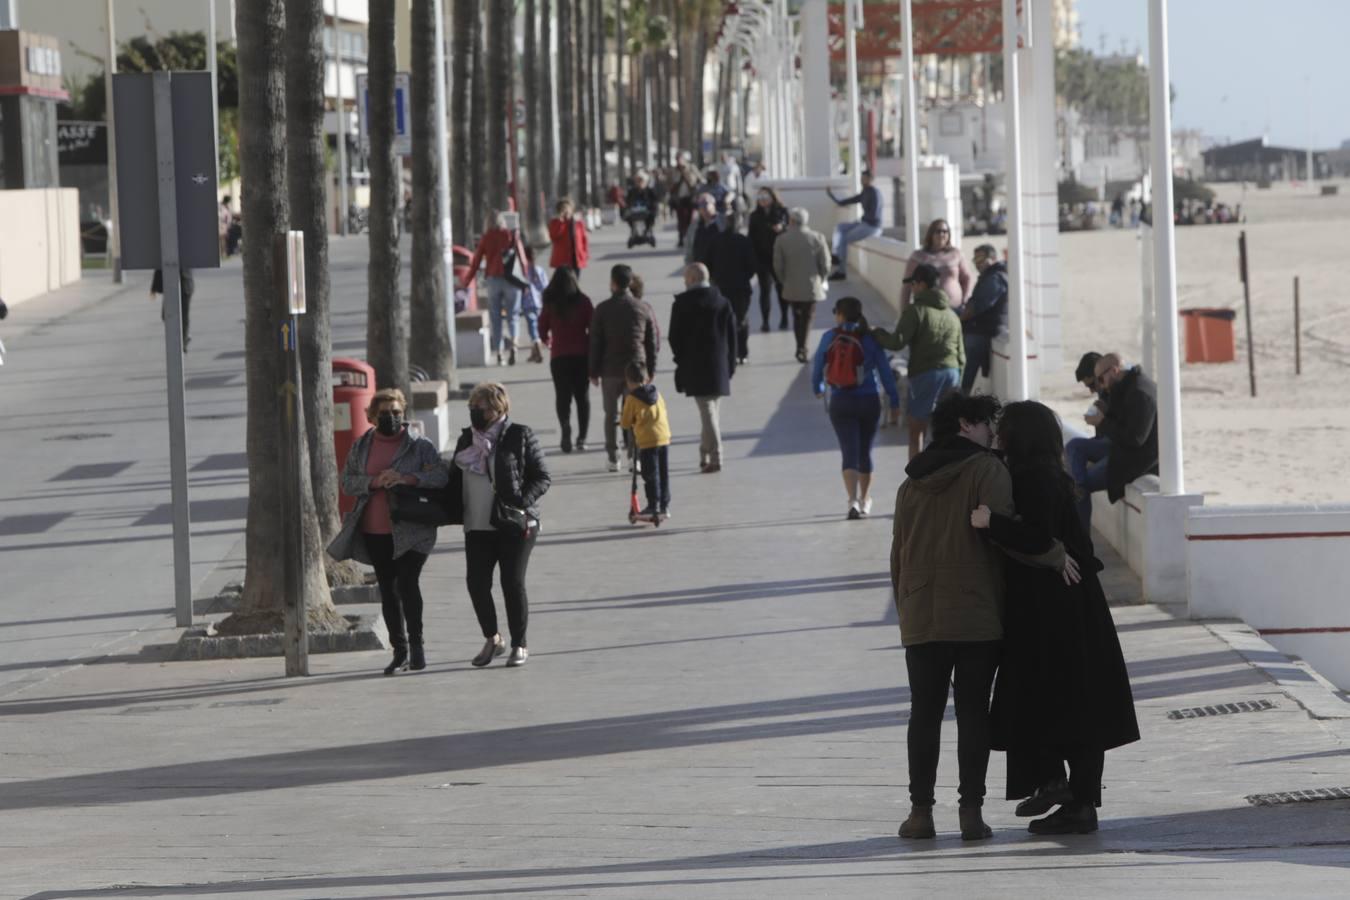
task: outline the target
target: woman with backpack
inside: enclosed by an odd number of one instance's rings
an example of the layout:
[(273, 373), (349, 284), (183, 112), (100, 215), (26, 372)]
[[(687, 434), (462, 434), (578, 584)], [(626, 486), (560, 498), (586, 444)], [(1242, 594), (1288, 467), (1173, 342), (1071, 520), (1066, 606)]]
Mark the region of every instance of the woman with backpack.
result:
[[(593, 312), (593, 302), (581, 291), (574, 270), (566, 266), (555, 269), (554, 276), (542, 295), (542, 312), (539, 322), (540, 339), (551, 348), (550, 371), (555, 391), (555, 407), (561, 430), (561, 451), (567, 453), (585, 451), (590, 414), (588, 368), (590, 329)], [(570, 421), (573, 400), (577, 411), (577, 426), (575, 444)]]
[(872, 505), (870, 490), (873, 468), (871, 450), (881, 417), (880, 390), (884, 388), (892, 409), (900, 407), (898, 389), (885, 352), (872, 336), (859, 299), (851, 296), (838, 299), (834, 307), (836, 326), (824, 334), (814, 357), (812, 384), (816, 397), (823, 397), (829, 387), (828, 411), (841, 449), (843, 482), (849, 499), (847, 518), (853, 520), (869, 516)]

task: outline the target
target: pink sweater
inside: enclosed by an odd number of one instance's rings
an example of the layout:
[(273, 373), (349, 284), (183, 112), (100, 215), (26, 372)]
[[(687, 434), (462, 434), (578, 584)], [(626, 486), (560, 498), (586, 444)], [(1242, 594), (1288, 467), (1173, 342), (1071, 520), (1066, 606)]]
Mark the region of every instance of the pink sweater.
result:
[[(372, 488), (362, 517), (361, 530), (369, 534), (391, 534), (393, 529), (387, 490)], [(389, 468), (403, 440), (402, 433), (389, 438), (376, 432), (373, 438), (367, 461), (366, 474), (373, 477)]]
[[(954, 309), (961, 307), (971, 294), (976, 278), (956, 247), (949, 247), (937, 252), (920, 249), (911, 254), (903, 276), (908, 279), (917, 266), (925, 263), (935, 267), (939, 274), (939, 283), (935, 286), (947, 295), (949, 305)], [(900, 305), (902, 310), (909, 304), (911, 296), (911, 286), (905, 283), (901, 286)]]

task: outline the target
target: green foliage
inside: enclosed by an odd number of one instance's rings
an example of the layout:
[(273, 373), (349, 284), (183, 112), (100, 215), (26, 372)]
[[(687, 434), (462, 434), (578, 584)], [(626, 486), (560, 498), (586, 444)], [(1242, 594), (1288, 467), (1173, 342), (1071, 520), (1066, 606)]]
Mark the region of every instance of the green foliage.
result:
[[(120, 44), (118, 56), (118, 72), (147, 72), (171, 70), (201, 70), (206, 68), (206, 38), (203, 32), (174, 32), (166, 36), (139, 36)], [(105, 117), (106, 104), (104, 74), (100, 72), (81, 80), (67, 79), (67, 89), (71, 96), (70, 104), (60, 110), (62, 118), (101, 122)], [(225, 110), (237, 110), (239, 101), (237, 60), (234, 46), (225, 41), (217, 44), (218, 86), (218, 105), (222, 115), (221, 131), (223, 144), (225, 129)]]
[(1191, 201), (1195, 201), (1205, 204), (1212, 202), (1216, 196), (1214, 191), (1202, 183), (1191, 179), (1180, 178), (1173, 176), (1173, 188), (1174, 202), (1179, 203)]
[(1082, 48), (1058, 50), (1056, 62), (1056, 92), (1064, 102), (1079, 109), (1087, 121), (1112, 127), (1141, 129), (1147, 127), (1149, 112), (1149, 86), (1147, 69), (1128, 61), (1101, 58)]
[(1086, 203), (1098, 200), (1098, 191), (1094, 188), (1083, 184), (1072, 178), (1058, 183), (1058, 203), (1072, 206), (1077, 204)]

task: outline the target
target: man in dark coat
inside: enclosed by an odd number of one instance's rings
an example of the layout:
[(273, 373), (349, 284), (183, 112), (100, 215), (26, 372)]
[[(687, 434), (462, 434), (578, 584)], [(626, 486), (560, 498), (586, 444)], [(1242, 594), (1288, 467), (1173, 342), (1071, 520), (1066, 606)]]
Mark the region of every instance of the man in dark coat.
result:
[(729, 227), (718, 235), (712, 242), (708, 267), (713, 285), (730, 302), (736, 319), (737, 357), (742, 365), (748, 359), (749, 313), (753, 290), (753, 281), (757, 273), (755, 246), (750, 238), (738, 230), (741, 223), (739, 214), (734, 212), (729, 215)]
[(966, 359), (961, 388), (964, 394), (970, 395), (977, 375), (989, 375), (993, 339), (1007, 326), (1008, 286), (1006, 264), (999, 260), (996, 249), (990, 244), (982, 244), (974, 250), (974, 263), (980, 275), (970, 297), (959, 311), (962, 327)]
[(1115, 503), (1124, 496), (1126, 485), (1142, 475), (1158, 472), (1157, 386), (1136, 366), (1125, 369), (1119, 354), (1108, 353), (1096, 362), (1095, 375), (1098, 389), (1106, 392), (1108, 399), (1105, 411), (1098, 411), (1086, 418), (1086, 423), (1098, 429), (1099, 436), (1109, 441), (1109, 450), (1104, 458), (1087, 466), (1082, 478), (1075, 478), (1079, 491), (1079, 513), (1085, 529), (1090, 531), (1091, 493), (1106, 490), (1109, 501)]
[(668, 340), (675, 363), (675, 386), (678, 391), (695, 399), (700, 413), (702, 432), (700, 444), (700, 470), (706, 474), (718, 472), (722, 466), (722, 442), (720, 432), (719, 399), (730, 394), (730, 381), (737, 365), (736, 319), (729, 302), (712, 286), (707, 268), (698, 262), (686, 267), (684, 278), (687, 290), (676, 296), (672, 311)]
[(713, 245), (723, 229), (716, 202), (711, 194), (701, 193), (697, 200), (695, 223), (686, 238), (684, 258), (685, 264), (701, 263), (707, 266), (710, 262)]

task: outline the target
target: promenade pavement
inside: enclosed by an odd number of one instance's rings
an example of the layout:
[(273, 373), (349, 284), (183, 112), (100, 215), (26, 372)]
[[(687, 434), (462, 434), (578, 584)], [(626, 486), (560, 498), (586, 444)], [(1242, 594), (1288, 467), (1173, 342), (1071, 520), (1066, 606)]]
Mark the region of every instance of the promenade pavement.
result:
[[(673, 519), (657, 531), (627, 525), (628, 477), (603, 472), (603, 453), (559, 454), (547, 365), (468, 371), (466, 379), (502, 378), (512, 391), (514, 417), (541, 432), (554, 477), (531, 570), (530, 664), (522, 669), (469, 667), (481, 640), (463, 585), (461, 538), (448, 528), (426, 568), (428, 671), (384, 679), (382, 653), (312, 656), (310, 678), (283, 679), (280, 659), (164, 663), (172, 629), (161, 331), (142, 279), (121, 292), (95, 284), (24, 305), (5, 326), (10, 361), (0, 372), (0, 452), (7, 463), (0, 515), (0, 897), (26, 897), (868, 897), (888, 894), (975, 897), (1343, 897), (1350, 889), (1350, 803), (1340, 801), (1255, 807), (1248, 795), (1350, 786), (1350, 730), (1345, 719), (1316, 719), (1210, 628), (1147, 605), (1114, 610), (1133, 678), (1143, 741), (1107, 754), (1102, 830), (1091, 837), (1034, 838), (1003, 800), (1002, 756), (992, 756), (986, 813), (995, 839), (967, 845), (956, 834), (954, 721), (944, 731), (936, 842), (900, 843), (894, 833), (907, 808), (904, 736), (909, 694), (886, 573), (893, 499), (906, 460), (901, 431), (882, 431), (873, 518), (846, 522), (834, 439), (786, 331), (752, 337), (750, 366), (738, 371), (722, 417), (729, 451), (722, 474), (697, 474), (697, 410), (672, 390), (668, 352), (657, 375), (673, 420)], [(242, 304), (237, 262), (200, 275), (188, 369), (194, 494), (194, 573), (202, 591), (242, 574), (238, 553), (246, 485), (243, 451)], [(657, 251), (628, 252), (615, 227), (598, 233), (584, 286), (598, 302), (614, 261), (636, 265), (664, 324), (680, 270), (667, 229)], [(360, 355), (364, 328), (364, 240), (334, 242), (335, 347)], [(1195, 718), (1168, 718), (1177, 709), (1266, 700), (1272, 709)], [(867, 294), (869, 316), (887, 324), (892, 314)]]

